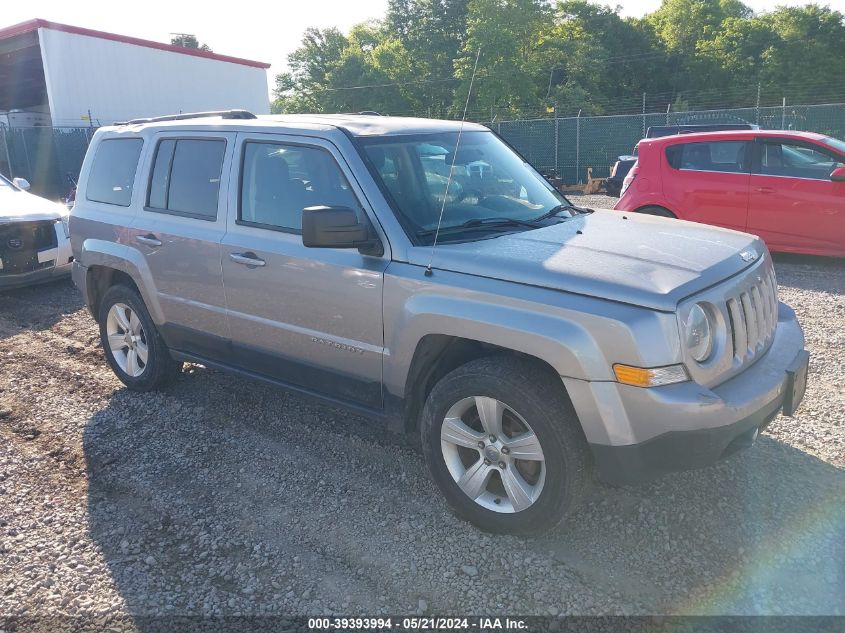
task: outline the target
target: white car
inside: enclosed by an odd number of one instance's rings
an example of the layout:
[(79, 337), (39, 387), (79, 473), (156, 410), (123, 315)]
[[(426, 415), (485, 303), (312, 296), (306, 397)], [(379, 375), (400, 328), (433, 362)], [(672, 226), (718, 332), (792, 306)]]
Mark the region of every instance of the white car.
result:
[(58, 276), (70, 273), (72, 260), (68, 226), (69, 211), (65, 205), (28, 193), (30, 185), (25, 179), (17, 178), (11, 181), (0, 175), (0, 291), (11, 288), (52, 280)]

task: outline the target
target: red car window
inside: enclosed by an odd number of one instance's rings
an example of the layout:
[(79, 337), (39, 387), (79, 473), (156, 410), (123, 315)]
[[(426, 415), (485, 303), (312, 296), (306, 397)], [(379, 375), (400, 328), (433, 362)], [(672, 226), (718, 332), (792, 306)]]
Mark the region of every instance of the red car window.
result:
[(803, 145), (775, 141), (761, 143), (760, 174), (767, 175), (825, 180), (829, 179), (833, 170), (844, 165), (843, 161), (836, 158), (831, 154), (816, 150)]
[(746, 164), (747, 147), (748, 143), (744, 141), (715, 141), (711, 142), (688, 143), (669, 146), (666, 150), (667, 159), (671, 167), (676, 169), (738, 173), (747, 171)]

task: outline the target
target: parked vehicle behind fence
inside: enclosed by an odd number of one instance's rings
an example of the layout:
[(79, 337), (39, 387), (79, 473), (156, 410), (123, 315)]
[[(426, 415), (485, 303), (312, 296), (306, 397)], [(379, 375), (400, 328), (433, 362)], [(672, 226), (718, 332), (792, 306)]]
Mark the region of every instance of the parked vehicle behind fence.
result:
[(71, 252), (68, 225), (68, 209), (62, 205), (28, 193), (29, 184), (25, 179), (15, 178), (12, 182), (0, 174), (0, 290), (8, 289), (51, 280), (71, 272)]
[(609, 176), (605, 181), (605, 189), (608, 196), (615, 197), (620, 197), (625, 177), (636, 162), (637, 158), (636, 155), (620, 155), (612, 167)]
[[(686, 124), (655, 126), (650, 126), (646, 132), (646, 138), (655, 138), (679, 134), (728, 130), (736, 130), (759, 129), (758, 125), (746, 123), (710, 123), (708, 124)], [(620, 197), (625, 178), (636, 162), (637, 147), (635, 146), (632, 155), (623, 155), (619, 156), (611, 169), (610, 176), (605, 182), (605, 189), (608, 196), (615, 197)]]
[(753, 233), (763, 238), (771, 251), (845, 257), (845, 142), (818, 134), (786, 131), (736, 131), (676, 136), (640, 141), (638, 162), (627, 176), (617, 210), (675, 217)]
[[(445, 121), (353, 115), (254, 116), (241, 111), (192, 118), (187, 114), (99, 129), (85, 158), (71, 220), (75, 281), (97, 321), (107, 362), (128, 388), (141, 392), (160, 388), (189, 360), (350, 406), (419, 441), (432, 477), (455, 512), (486, 530), (524, 534), (546, 530), (574, 511), (595, 475), (625, 483), (711, 463), (749, 445), (780, 411), (792, 416), (804, 395), (808, 362), (802, 331), (792, 310), (778, 301), (772, 261), (764, 243), (748, 234), (651, 217), (574, 208), (527, 163), (484, 126)], [(355, 478), (356, 464), (337, 464)]]

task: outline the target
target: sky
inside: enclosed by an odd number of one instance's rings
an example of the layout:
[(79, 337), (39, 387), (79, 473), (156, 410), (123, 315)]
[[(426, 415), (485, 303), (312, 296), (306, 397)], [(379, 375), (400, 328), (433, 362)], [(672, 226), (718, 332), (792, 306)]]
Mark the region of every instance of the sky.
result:
[[(218, 53), (270, 63), (268, 86), (272, 90), (275, 75), (285, 69), (287, 56), (298, 47), (305, 29), (312, 26), (323, 28), (336, 26), (345, 32), (356, 23), (385, 16), (388, 0), (278, 0), (272, 3), (264, 3), (266, 8), (257, 8), (263, 3), (248, 3), (239, 10), (239, 3), (182, 2), (175, 0), (122, 0), (84, 0), (73, 2), (65, 0), (31, 0), (27, 2), (5, 2), (0, 15), (0, 28), (36, 18), (162, 42), (170, 42), (171, 33), (191, 33)], [(639, 17), (660, 7), (660, 0), (609, 0), (600, 4), (621, 5), (623, 15)], [(742, 0), (756, 11), (770, 10), (775, 5), (804, 5), (806, 0)], [(819, 3), (845, 13), (845, 0), (820, 0)]]

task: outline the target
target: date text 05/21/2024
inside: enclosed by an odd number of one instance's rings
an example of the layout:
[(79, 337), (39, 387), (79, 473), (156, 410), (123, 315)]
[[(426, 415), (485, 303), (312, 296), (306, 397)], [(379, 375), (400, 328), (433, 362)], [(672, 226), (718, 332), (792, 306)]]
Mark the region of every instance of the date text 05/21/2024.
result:
[(382, 617), (368, 617), (340, 618), (308, 618), (308, 628), (312, 630), (385, 630), (396, 629), (413, 631), (432, 630), (524, 630), (528, 627), (526, 621), (519, 619), (491, 617), (404, 617), (400, 618)]

